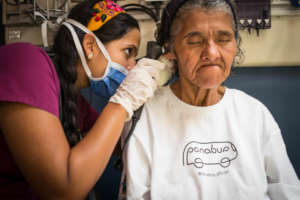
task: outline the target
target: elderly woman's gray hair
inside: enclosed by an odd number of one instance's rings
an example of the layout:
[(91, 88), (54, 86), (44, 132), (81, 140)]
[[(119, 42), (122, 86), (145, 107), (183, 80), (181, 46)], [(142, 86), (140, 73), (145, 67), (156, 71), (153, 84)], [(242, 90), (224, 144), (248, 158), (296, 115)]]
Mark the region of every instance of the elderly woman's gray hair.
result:
[(237, 51), (236, 56), (234, 62), (236, 64), (241, 63), (244, 57), (243, 53), (240, 47), (241, 41), (240, 35), (238, 29), (238, 23), (234, 4), (229, 0), (171, 0), (164, 10), (160, 26), (158, 29), (157, 38), (158, 43), (165, 48), (166, 51), (168, 51), (173, 47), (173, 43), (176, 35), (180, 32), (182, 25), (182, 18), (188, 14), (191, 10), (196, 9), (202, 9), (206, 11), (222, 11), (227, 13), (232, 16), (232, 22), (235, 39), (237, 43)]

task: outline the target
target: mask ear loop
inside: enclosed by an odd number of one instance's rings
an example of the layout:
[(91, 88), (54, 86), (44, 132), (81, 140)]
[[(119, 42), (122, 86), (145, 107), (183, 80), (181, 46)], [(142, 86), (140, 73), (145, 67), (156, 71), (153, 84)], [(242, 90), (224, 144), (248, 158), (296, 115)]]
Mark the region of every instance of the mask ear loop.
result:
[[(105, 78), (109, 71), (109, 63), (111, 63), (110, 57), (103, 44), (102, 43), (94, 34), (81, 24), (72, 19), (68, 19), (62, 24), (65, 25), (70, 31), (72, 36), (78, 53), (82, 62), (83, 66), (84, 69), (87, 74), (88, 77), (92, 80), (102, 80)], [(91, 72), (87, 64), (83, 51), (80, 41), (77, 34), (71, 24), (79, 28), (86, 33), (88, 33), (92, 34), (95, 38), (98, 45), (104, 56), (107, 60), (108, 63), (103, 76), (98, 78), (92, 76)]]
[(78, 53), (84, 68), (85, 72), (86, 72), (88, 77), (91, 78), (92, 78), (92, 75), (90, 70), (88, 66), (87, 67), (87, 63), (84, 55), (83, 50), (81, 46), (80, 42), (76, 33), (73, 28), (70, 24), (64, 22), (63, 25), (65, 25), (70, 31), (72, 36)]

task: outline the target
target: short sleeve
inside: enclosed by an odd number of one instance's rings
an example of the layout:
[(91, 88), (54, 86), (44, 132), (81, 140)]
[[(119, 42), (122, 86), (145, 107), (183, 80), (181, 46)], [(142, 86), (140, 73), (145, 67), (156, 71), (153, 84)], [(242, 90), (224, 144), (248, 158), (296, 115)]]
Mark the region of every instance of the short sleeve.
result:
[(78, 98), (78, 125), (81, 131), (84, 133), (88, 132), (94, 124), (97, 119), (99, 114), (97, 112), (82, 95), (79, 95)]
[(60, 89), (59, 82), (53, 63), (45, 51), (38, 47), (28, 43), (15, 43), (0, 47), (0, 101), (17, 102), (22, 103), (45, 110), (59, 117), (59, 93)]

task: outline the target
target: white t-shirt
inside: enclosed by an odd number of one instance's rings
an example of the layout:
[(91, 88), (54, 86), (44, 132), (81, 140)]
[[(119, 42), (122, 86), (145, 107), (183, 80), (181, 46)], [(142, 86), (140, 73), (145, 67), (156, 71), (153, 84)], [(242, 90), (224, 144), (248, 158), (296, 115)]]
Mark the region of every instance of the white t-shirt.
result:
[(278, 126), (268, 109), (256, 99), (238, 90), (226, 88), (223, 98), (215, 105), (203, 107), (188, 105), (176, 97), (168, 86), (157, 91), (155, 98), (145, 104), (141, 118), (137, 125), (135, 130), (128, 143), (124, 161), (126, 177), (127, 200), (134, 200), (148, 199), (157, 200), (279, 200), (300, 200), (300, 183), (287, 155), (286, 149)]

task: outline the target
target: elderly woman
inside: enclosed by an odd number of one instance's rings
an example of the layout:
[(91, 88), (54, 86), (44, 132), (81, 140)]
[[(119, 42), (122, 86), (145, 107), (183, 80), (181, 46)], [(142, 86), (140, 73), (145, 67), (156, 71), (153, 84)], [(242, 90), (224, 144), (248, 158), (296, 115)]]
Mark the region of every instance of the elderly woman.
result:
[(166, 7), (157, 40), (169, 51), (169, 57), (175, 61), (179, 77), (174, 83), (157, 91), (156, 96), (145, 105), (141, 118), (128, 144), (125, 159), (127, 199), (200, 200), (239, 200), (300, 199), (300, 186), (299, 181), (287, 154), (280, 130), (270, 112), (261, 102), (239, 90), (227, 88), (221, 85), (229, 76), (235, 58), (239, 53), (239, 37), (234, 8), (231, 2), (223, 0), (172, 0)]

